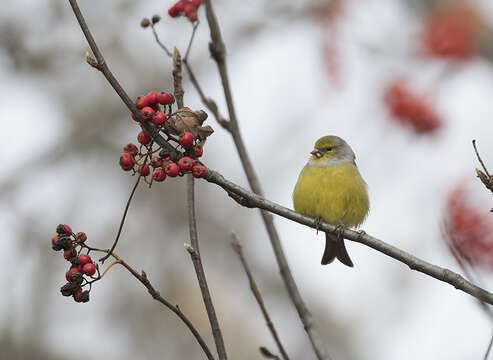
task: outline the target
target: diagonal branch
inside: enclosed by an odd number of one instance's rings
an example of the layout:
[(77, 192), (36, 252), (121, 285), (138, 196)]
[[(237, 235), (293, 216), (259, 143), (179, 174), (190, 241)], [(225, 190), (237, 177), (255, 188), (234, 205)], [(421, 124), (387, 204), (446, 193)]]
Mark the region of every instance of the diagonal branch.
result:
[(250, 285), (251, 290), (260, 308), (268, 327), (281, 354), (284, 360), (290, 360), (282, 344), (272, 321), (268, 313), (264, 302), (254, 278), (251, 273), (250, 268), (244, 256), (243, 252), (243, 248), (240, 242), (236, 233), (232, 233), (233, 240), (231, 244), (234, 250), (237, 254), (248, 278)]
[[(205, 0), (206, 14), (210, 30), (211, 40), (209, 47), (212, 56), (217, 64), (223, 88), (229, 115), (228, 129), (234, 141), (243, 167), (251, 189), (256, 194), (263, 196), (263, 192), (259, 181), (252, 163), (249, 157), (242, 137), (240, 133), (239, 127), (231, 91), (225, 58), (226, 54), (225, 46), (222, 37), (216, 16), (213, 9), (211, 0)], [(286, 287), (291, 300), (294, 304), (303, 325), (312, 345), (314, 351), (318, 359), (323, 360), (330, 359), (326, 346), (314, 324), (313, 318), (306, 305), (298, 289), (284, 253), (277, 230), (274, 225), (272, 215), (267, 212), (261, 210), (261, 215), (272, 245), (274, 253), (280, 269), (280, 273)]]
[[(196, 329), (191, 322), (181, 310), (178, 305), (174, 305), (160, 295), (155, 289), (148, 279), (146, 273), (142, 270), (141, 274), (140, 274), (123, 260), (114, 253), (110, 253), (117, 261), (116, 263), (120, 264), (124, 267), (139, 281), (146, 287), (150, 295), (157, 301), (164, 305), (179, 317), (189, 329), (194, 336), (206, 355), (209, 360), (215, 360), (207, 345)], [(105, 252), (109, 254), (109, 250), (99, 250)]]

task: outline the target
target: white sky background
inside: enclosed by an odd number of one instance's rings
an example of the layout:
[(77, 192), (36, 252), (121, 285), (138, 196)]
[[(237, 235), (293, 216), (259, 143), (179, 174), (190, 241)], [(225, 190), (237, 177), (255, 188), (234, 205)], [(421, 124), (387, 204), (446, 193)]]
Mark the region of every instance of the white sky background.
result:
[[(440, 223), (447, 190), (463, 179), (467, 179), (483, 207), (488, 210), (488, 193), (474, 177), (474, 168), (478, 166), (470, 142), (476, 138), (486, 164), (493, 164), (491, 135), (493, 130), (493, 67), (482, 59), (470, 61), (445, 77), (441, 77), (445, 63), (438, 61), (424, 61), (412, 55), (418, 23), (400, 2), (391, 0), (350, 1), (339, 27), (338, 49), (340, 53), (341, 85), (334, 88), (328, 81), (321, 54), (322, 33), (320, 27), (308, 20), (272, 20), (255, 41), (237, 46), (234, 42), (235, 26), (266, 17), (261, 0), (245, 4), (222, 3), (217, 12), (228, 50), (228, 65), (242, 133), (268, 199), (292, 208), (291, 191), (315, 141), (321, 135), (336, 134), (346, 139), (356, 153), (358, 166), (369, 186), (371, 212), (363, 228), (366, 232), (432, 263), (459, 271), (440, 238)], [(481, 358), (491, 335), (491, 325), (472, 298), (449, 285), (410, 270), (403, 265), (362, 245), (348, 242), (348, 249), (355, 263), (354, 270), (339, 264), (321, 267), (319, 262), (323, 249), (323, 235), (316, 236), (313, 230), (279, 218), (275, 219), (293, 274), (315, 317), (326, 307), (349, 323), (356, 322), (353, 342), (363, 359), (450, 359)], [(16, 76), (0, 48), (0, 139), (3, 169), (0, 180), (15, 170), (22, 176), (31, 176), (36, 180), (20, 189), (12, 203), (0, 204), (0, 223), (3, 234), (0, 249), (5, 255), (0, 287), (13, 289), (15, 299), (21, 299), (24, 289), (12, 279), (29, 275), (29, 261), (23, 261), (21, 271), (16, 265), (21, 252), (11, 240), (17, 230), (15, 211), (33, 207), (43, 214), (42, 205), (60, 191), (73, 191), (69, 181), (52, 188), (53, 180), (48, 173), (31, 174), (28, 169), (16, 169), (37, 149), (54, 145), (63, 134), (63, 116), (55, 100), (45, 95), (38, 79)], [(393, 74), (408, 76), (413, 87), (427, 91), (434, 100), (446, 126), (437, 136), (420, 138), (390, 122), (381, 98), (382, 89)], [(247, 185), (236, 154), (228, 135), (216, 125), (216, 132), (207, 143), (206, 153), (215, 153), (207, 164), (238, 184)], [(86, 319), (81, 333), (86, 341), (95, 343), (94, 354), (101, 355), (97, 340), (112, 328), (96, 317), (87, 316), (97, 305), (78, 306), (63, 299), (54, 289), (53, 304), (75, 312), (73, 318)], [(217, 73), (212, 71), (200, 75), (204, 89), (225, 109)], [(55, 336), (63, 336), (74, 326), (53, 320), (41, 338), (51, 344)], [(250, 244), (267, 241), (260, 217), (255, 215)], [(209, 31), (204, 22), (200, 27), (192, 55), (204, 50)], [(277, 272), (271, 251), (254, 254), (265, 269)], [(20, 321), (28, 321), (20, 312), (8, 315), (1, 309), (13, 309), (0, 296), (0, 328), (6, 316), (19, 317)], [(108, 359), (118, 358), (118, 338), (112, 338), (103, 354)], [(136, 19), (162, 8), (161, 1), (145, 3)], [(140, 28), (128, 27), (128, 45), (142, 40)], [(191, 87), (186, 96), (191, 107), (201, 107)], [(87, 48), (82, 38), (73, 37), (70, 29), (76, 51)], [(11, 4), (4, 8), (15, 17), (27, 3), (14, 8)], [(43, 131), (31, 130), (39, 121), (44, 121)], [(67, 351), (62, 341), (56, 344), (56, 350)], [(199, 191), (214, 185), (200, 184)], [(15, 335), (23, 336), (21, 324)], [(155, 47), (148, 36), (149, 43), (140, 46)], [(40, 238), (50, 239), (51, 234), (42, 234)], [(122, 186), (122, 199), (128, 190)], [(223, 191), (211, 190), (224, 197)], [(205, 17), (202, 8), (198, 16)]]

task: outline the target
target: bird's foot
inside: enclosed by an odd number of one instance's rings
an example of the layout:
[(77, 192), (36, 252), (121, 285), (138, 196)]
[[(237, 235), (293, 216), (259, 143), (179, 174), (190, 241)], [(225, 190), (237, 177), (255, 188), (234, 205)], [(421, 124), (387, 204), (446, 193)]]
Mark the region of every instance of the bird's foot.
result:
[(336, 224), (336, 228), (335, 232), (337, 236), (338, 240), (342, 240), (343, 238), (343, 233), (345, 229), (345, 226), (342, 224), (338, 224), (337, 226)]

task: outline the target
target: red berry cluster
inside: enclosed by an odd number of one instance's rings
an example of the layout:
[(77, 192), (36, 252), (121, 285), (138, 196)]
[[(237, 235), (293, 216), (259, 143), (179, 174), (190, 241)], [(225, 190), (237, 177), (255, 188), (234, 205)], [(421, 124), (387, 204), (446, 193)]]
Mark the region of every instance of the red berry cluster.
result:
[[(61, 224), (56, 227), (56, 235), (51, 238), (52, 250), (59, 251), (63, 250), (63, 257), (72, 264), (64, 276), (68, 282), (62, 286), (60, 290), (63, 296), (72, 296), (75, 301), (84, 303), (89, 301), (89, 295), (90, 289), (83, 291), (82, 288), (87, 285), (98, 279), (99, 276), (95, 278), (91, 277), (98, 271), (97, 265), (93, 263), (91, 257), (87, 254), (82, 254), (81, 251), (85, 246), (84, 244), (87, 239), (86, 233), (80, 232), (75, 235), (69, 225)], [(91, 278), (93, 280), (87, 280), (84, 276)]]
[(445, 223), (447, 227), (444, 233), (444, 238), (453, 255), (460, 264), (467, 263), (470, 265), (476, 265), (484, 268), (493, 269), (493, 222), (490, 214), (486, 211), (479, 210), (468, 200), (466, 191), (463, 185), (459, 185), (449, 193), (447, 204), (445, 219)]
[(192, 22), (198, 21), (197, 11), (203, 0), (178, 0), (173, 6), (168, 9), (169, 16), (173, 17), (177, 17), (183, 14)]
[(431, 15), (426, 21), (421, 37), (422, 42), (425, 53), (433, 56), (458, 60), (464, 60), (474, 56), (477, 52), (477, 46), (479, 34), (482, 24), (482, 20), (477, 9), (473, 8), (471, 4), (464, 2), (452, 2), (445, 7), (440, 9)]
[[(169, 154), (159, 147), (155, 148), (150, 134), (142, 129), (137, 136), (137, 140), (140, 146), (133, 143), (129, 143), (123, 147), (123, 152), (120, 157), (120, 166), (125, 171), (132, 171), (133, 174), (137, 173), (144, 177), (145, 181), (151, 186), (153, 181), (160, 182), (164, 181), (167, 176), (174, 177), (190, 172), (197, 178), (203, 177), (205, 173), (205, 167), (196, 159), (202, 156), (203, 152), (202, 146), (190, 131), (182, 131), (180, 135), (175, 138), (176, 128), (171, 125), (167, 124), (168, 117), (173, 116), (171, 106), (174, 102), (173, 96), (169, 93), (164, 92), (158, 93), (153, 91), (144, 96), (139, 96), (135, 102), (137, 107), (140, 111), (141, 121), (149, 122), (158, 131), (167, 136), (168, 140), (176, 141), (184, 152), (184, 156), (179, 159), (171, 159)], [(150, 175), (150, 181), (146, 177)], [(131, 116), (135, 121), (135, 116)]]
[(432, 133), (442, 127), (442, 122), (436, 113), (431, 104), (427, 102), (425, 98), (409, 89), (403, 81), (394, 81), (385, 89), (384, 100), (394, 120), (401, 125), (410, 126), (417, 134)]

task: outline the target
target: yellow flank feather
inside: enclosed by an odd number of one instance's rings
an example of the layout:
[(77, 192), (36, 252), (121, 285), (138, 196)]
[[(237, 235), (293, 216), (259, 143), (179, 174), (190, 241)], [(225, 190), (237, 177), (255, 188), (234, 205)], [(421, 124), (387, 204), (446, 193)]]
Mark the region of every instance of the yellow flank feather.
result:
[(356, 227), (360, 225), (366, 217), (369, 210), (369, 202), (366, 188), (366, 184), (360, 175), (356, 165), (352, 162), (342, 162), (344, 163), (322, 166), (308, 163), (303, 169), (299, 176), (298, 180), (293, 193), (294, 210), (304, 215), (315, 218), (320, 218), (325, 222), (332, 224), (341, 224), (347, 227)]

